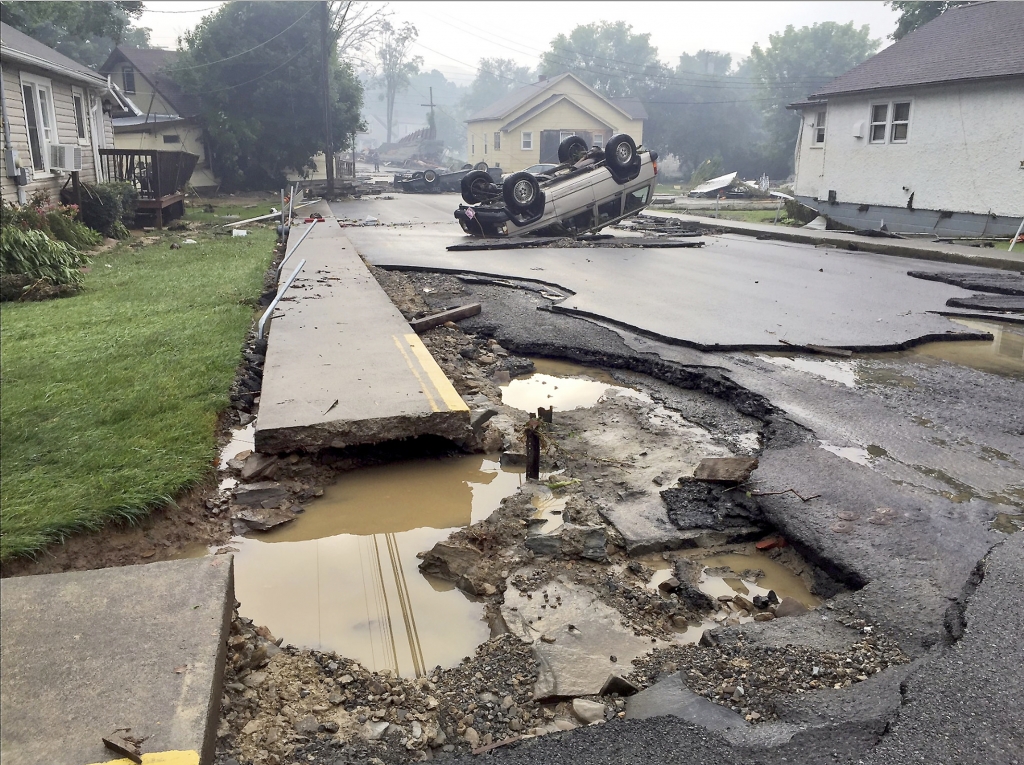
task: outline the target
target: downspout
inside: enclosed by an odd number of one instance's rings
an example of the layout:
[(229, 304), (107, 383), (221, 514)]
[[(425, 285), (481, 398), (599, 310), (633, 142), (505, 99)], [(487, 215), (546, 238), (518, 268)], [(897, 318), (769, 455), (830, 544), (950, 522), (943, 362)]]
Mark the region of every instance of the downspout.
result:
[[(5, 166), (13, 161), (14, 151), (11, 135), (11, 128), (7, 108), (2, 66), (0, 64), (0, 114), (2, 114), (3, 134), (5, 154)], [(24, 187), (19, 184), (16, 184), (18, 203), (22, 205), (26, 204), (26, 197)], [(15, 177), (11, 175), (13, 168), (9, 166), (6, 169), (8, 177)]]

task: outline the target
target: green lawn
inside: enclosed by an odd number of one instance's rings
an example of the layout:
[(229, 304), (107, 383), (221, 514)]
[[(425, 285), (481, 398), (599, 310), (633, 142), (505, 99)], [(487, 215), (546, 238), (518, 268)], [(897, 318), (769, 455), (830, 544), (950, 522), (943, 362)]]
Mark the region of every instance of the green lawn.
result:
[(210, 471), (215, 452), (215, 426), (218, 413), (227, 406), (229, 390), (262, 285), (262, 275), (271, 260), (274, 231), (255, 228), (244, 238), (193, 236), (199, 243), (169, 250), (170, 235), (140, 250), (123, 245), (96, 256), (80, 296), (39, 303), (7, 303), (0, 307), (0, 473), (0, 560), (35, 551), (78, 530), (97, 528), (110, 519), (136, 519), (203, 479)]

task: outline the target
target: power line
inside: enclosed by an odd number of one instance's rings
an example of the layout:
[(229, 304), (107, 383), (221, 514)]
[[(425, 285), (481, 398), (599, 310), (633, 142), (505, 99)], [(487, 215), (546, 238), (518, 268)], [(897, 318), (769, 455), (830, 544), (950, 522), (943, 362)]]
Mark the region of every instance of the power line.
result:
[(290, 63), (300, 55), (305, 52), (312, 42), (310, 39), (306, 45), (291, 57), (281, 64), (273, 69), (245, 82), (240, 83), (213, 90), (203, 90), (202, 95), (221, 92), (253, 83), (279, 70)]
[(159, 10), (148, 7), (144, 7), (143, 12), (146, 13), (171, 14), (196, 13), (201, 13), (219, 8), (222, 4), (206, 8), (190, 10)]
[(183, 71), (203, 68), (238, 58), (264, 46), (283, 35), (295, 26), (317, 6), (313, 2), (307, 11), (290, 25), (279, 33), (259, 44), (249, 49), (225, 58), (210, 62), (190, 66), (170, 68), (161, 71), (165, 72)]

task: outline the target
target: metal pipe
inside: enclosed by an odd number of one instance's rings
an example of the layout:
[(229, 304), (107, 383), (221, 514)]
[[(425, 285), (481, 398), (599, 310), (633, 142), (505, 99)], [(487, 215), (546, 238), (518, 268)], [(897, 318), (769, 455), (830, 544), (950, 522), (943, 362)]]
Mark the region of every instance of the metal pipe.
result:
[(292, 185), (291, 189), (291, 193), (289, 197), (289, 201), (288, 218), (285, 225), (291, 226), (293, 207), (295, 191), (295, 185)]
[(309, 223), (306, 230), (302, 234), (295, 246), (286, 255), (282, 260), (278, 267), (276, 277), (277, 275), (278, 280), (285, 264), (291, 256), (297, 250), (299, 246), (316, 224), (314, 223)]
[(262, 341), (264, 334), (264, 327), (271, 314), (286, 291), (291, 285), (307, 261), (303, 258), (297, 267), (285, 283), (279, 290), (276, 296), (260, 319), (258, 325), (258, 339)]
[(1008, 251), (1012, 251), (1015, 244), (1017, 240), (1021, 235), (1022, 231), (1024, 231), (1024, 219), (1022, 219), (1021, 223), (1009, 246)]

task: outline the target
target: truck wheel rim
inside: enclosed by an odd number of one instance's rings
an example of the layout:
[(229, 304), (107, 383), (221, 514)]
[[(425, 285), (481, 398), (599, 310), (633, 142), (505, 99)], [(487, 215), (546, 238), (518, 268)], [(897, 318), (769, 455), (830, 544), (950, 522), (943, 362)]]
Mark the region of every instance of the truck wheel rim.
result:
[(632, 156), (632, 151), (627, 143), (623, 142), (618, 145), (615, 151), (617, 160), (620, 164), (624, 164), (628, 163)]

